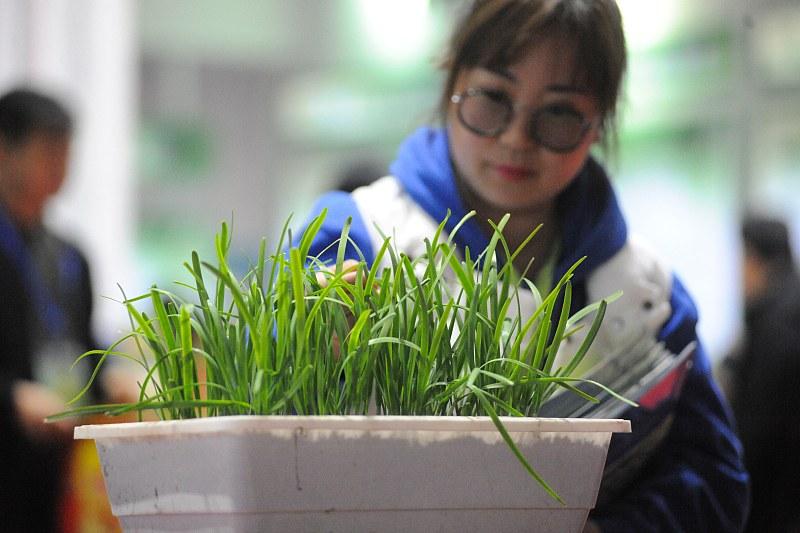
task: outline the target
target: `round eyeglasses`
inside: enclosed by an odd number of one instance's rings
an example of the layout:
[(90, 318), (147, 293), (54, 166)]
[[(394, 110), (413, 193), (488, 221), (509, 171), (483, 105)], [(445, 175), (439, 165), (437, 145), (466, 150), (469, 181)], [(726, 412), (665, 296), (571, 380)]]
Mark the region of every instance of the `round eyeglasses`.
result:
[[(537, 143), (554, 152), (565, 153), (574, 150), (583, 140), (593, 122), (570, 106), (562, 104), (551, 104), (533, 110), (526, 127), (528, 136)], [(513, 120), (515, 110), (512, 102), (508, 95), (502, 92), (475, 88), (470, 88), (463, 92), (452, 95), (450, 100), (457, 105), (457, 116), (462, 125), (475, 134), (486, 137), (497, 137), (505, 131)]]

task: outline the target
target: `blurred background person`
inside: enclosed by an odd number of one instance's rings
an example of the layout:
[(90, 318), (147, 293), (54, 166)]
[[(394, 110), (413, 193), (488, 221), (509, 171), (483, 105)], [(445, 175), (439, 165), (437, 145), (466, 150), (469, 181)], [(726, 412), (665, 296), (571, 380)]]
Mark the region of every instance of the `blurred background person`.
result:
[(747, 531), (758, 532), (800, 532), (800, 416), (797, 409), (800, 399), (800, 281), (794, 261), (787, 226), (782, 220), (760, 217), (747, 217), (742, 224), (743, 262), (744, 332), (738, 348), (723, 362), (723, 380), (735, 414), (744, 448), (746, 465), (752, 478), (752, 508)]
[(1, 529), (8, 531), (56, 531), (58, 502), (64, 465), (71, 443), (74, 420), (50, 424), (44, 422), (45, 417), (65, 409), (65, 402), (85, 384), (80, 373), (70, 372), (69, 367), (79, 353), (95, 347), (90, 328), (92, 293), (87, 262), (79, 250), (44, 226), (43, 213), (48, 200), (58, 192), (65, 180), (73, 123), (68, 111), (53, 98), (27, 89), (15, 89), (0, 97), (0, 432), (0, 503)]

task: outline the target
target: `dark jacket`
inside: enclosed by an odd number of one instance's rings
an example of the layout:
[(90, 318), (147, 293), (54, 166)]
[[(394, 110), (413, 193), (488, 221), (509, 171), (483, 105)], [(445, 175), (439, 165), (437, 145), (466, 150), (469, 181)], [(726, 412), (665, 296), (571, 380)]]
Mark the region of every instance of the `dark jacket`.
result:
[(747, 306), (745, 316), (745, 337), (741, 352), (733, 359), (734, 373), (731, 399), (745, 451), (745, 461), (752, 478), (753, 499), (751, 515), (747, 530), (752, 532), (771, 531), (777, 532), (800, 531), (800, 414), (797, 409), (800, 404), (800, 279), (794, 270), (773, 275), (766, 293)]
[[(30, 380), (34, 378), (33, 364), (35, 343), (42, 328), (47, 329), (49, 325), (36, 322), (52, 322), (52, 328), (60, 334), (67, 335), (84, 350), (93, 346), (90, 331), (92, 300), (89, 272), (86, 260), (76, 248), (44, 230), (39, 235), (25, 237), (12, 225), (4, 212), (0, 210), (0, 328), (0, 440), (0, 526), (3, 531), (47, 532), (56, 530), (57, 506), (69, 443), (38, 444), (27, 439), (18, 423), (12, 399), (12, 385), (17, 380)], [(30, 250), (31, 237), (54, 253), (56, 278), (52, 280), (52, 271), (43, 274)]]

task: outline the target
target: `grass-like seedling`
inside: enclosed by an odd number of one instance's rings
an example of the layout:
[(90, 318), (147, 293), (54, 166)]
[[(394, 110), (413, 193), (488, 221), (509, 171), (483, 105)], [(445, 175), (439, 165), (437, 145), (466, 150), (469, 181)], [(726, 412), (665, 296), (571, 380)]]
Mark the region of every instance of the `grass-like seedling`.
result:
[[(521, 464), (555, 499), (561, 500), (515, 447), (499, 416), (536, 416), (539, 407), (560, 387), (591, 401), (597, 400), (572, 385), (581, 378), (571, 375), (586, 354), (602, 320), (608, 301), (595, 302), (570, 317), (572, 276), (580, 261), (573, 265), (545, 296), (512, 266), (513, 260), (535, 232), (517, 250), (510, 250), (502, 234), (508, 215), (496, 225), (488, 247), (475, 257), (458, 255), (451, 236), (443, 234), (444, 222), (426, 243), (426, 253), (414, 259), (396, 251), (386, 236), (371, 267), (361, 262), (353, 281), (343, 266), (350, 225), (345, 226), (336, 244), (336, 264), (326, 266), (308, 252), (325, 216), (324, 212), (310, 223), (295, 246), (287, 245), (289, 221), (285, 224), (274, 255), (267, 256), (263, 239), (255, 266), (241, 279), (236, 278), (227, 261), (232, 236), (225, 222), (216, 237), (216, 262), (204, 262), (195, 251), (185, 266), (191, 276), (192, 302), (159, 288), (123, 301), (131, 321), (132, 331), (106, 350), (89, 351), (80, 358), (119, 356), (138, 362), (146, 371), (137, 403), (79, 407), (56, 417), (100, 413), (115, 415), (154, 409), (163, 420), (230, 415), (343, 415), (352, 414), (489, 416)], [(578, 322), (592, 312), (596, 314), (579, 349), (567, 364), (554, 368), (560, 343), (582, 326)], [(530, 290), (537, 305), (532, 314), (521, 313), (519, 293)], [(131, 339), (139, 345), (139, 354), (121, 353), (117, 347)], [(136, 308), (147, 302), (152, 309), (151, 314)]]

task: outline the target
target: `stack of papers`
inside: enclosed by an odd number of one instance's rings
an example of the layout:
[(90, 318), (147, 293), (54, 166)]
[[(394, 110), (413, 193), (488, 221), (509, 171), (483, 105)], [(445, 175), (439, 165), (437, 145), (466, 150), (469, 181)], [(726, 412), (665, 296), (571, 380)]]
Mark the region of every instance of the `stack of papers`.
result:
[[(602, 384), (624, 397), (638, 403), (645, 408), (654, 409), (663, 401), (674, 397), (679, 392), (683, 379), (692, 362), (692, 356), (696, 347), (696, 342), (690, 343), (678, 355), (670, 351), (662, 344), (650, 339), (646, 339), (611, 356), (605, 357), (582, 377)], [(598, 403), (592, 403), (577, 395), (561, 389), (542, 405), (538, 416), (546, 417), (619, 418), (630, 406), (616, 398), (596, 385), (581, 382), (574, 386), (598, 399)]]

